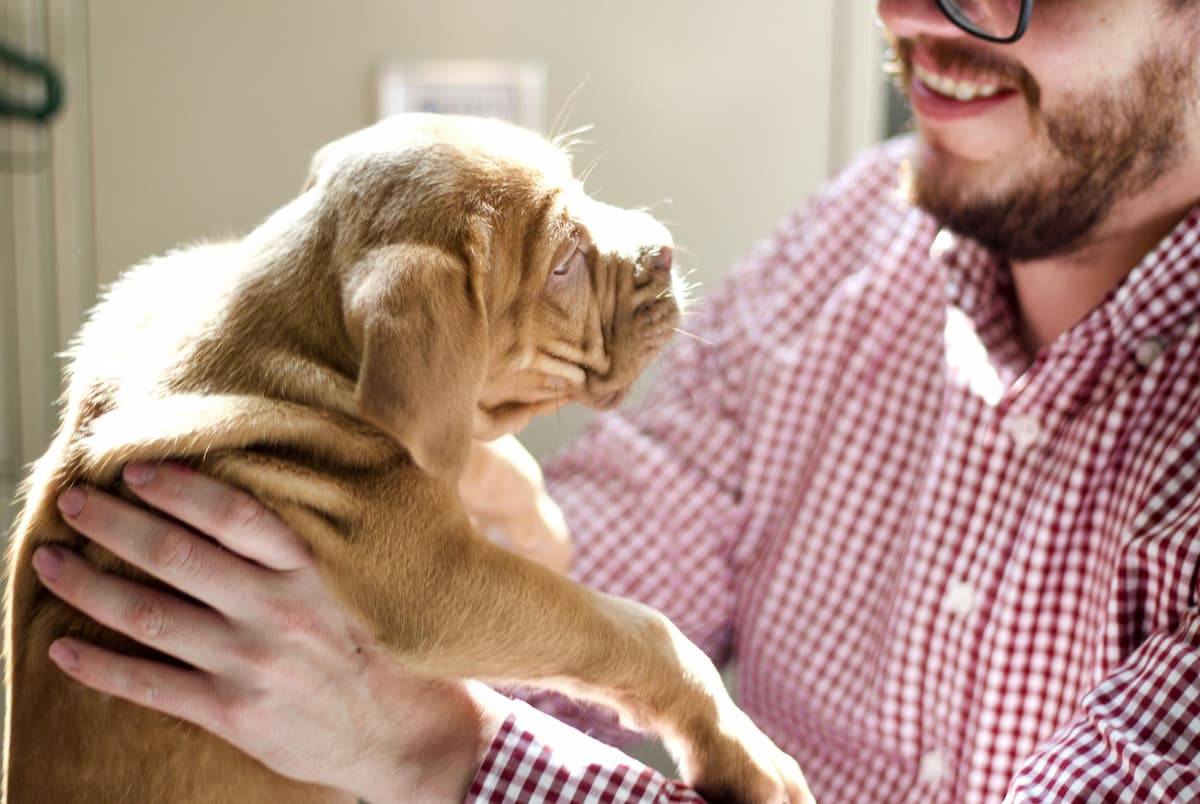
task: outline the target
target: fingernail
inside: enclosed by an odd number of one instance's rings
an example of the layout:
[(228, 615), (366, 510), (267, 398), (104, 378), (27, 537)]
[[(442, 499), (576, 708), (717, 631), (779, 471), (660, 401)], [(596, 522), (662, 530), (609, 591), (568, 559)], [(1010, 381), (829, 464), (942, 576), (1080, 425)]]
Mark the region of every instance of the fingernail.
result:
[(66, 670), (77, 670), (79, 663), (78, 656), (75, 651), (66, 645), (60, 642), (53, 642), (48, 651), (51, 659), (62, 668)]
[(141, 487), (150, 481), (155, 476), (155, 471), (154, 467), (148, 464), (140, 463), (131, 463), (125, 467), (123, 475), (125, 480), (131, 485), (135, 487)]
[(63, 563), (61, 556), (55, 548), (47, 547), (41, 547), (35, 551), (32, 560), (33, 566), (41, 578), (51, 581), (57, 580), (60, 576)]
[(72, 518), (78, 516), (84, 507), (86, 500), (86, 494), (82, 488), (72, 488), (59, 496), (58, 501), (59, 508), (65, 515)]

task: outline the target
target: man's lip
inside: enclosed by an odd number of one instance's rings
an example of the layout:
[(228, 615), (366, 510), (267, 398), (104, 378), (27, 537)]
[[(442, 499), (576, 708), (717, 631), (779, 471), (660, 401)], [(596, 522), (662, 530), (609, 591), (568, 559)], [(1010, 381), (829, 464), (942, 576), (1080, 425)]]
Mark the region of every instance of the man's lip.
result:
[(1017, 90), (1005, 89), (990, 97), (962, 101), (942, 95), (926, 85), (912, 73), (909, 94), (914, 110), (919, 117), (931, 120), (954, 120), (983, 114), (1004, 103), (1008, 102), (1018, 96)]

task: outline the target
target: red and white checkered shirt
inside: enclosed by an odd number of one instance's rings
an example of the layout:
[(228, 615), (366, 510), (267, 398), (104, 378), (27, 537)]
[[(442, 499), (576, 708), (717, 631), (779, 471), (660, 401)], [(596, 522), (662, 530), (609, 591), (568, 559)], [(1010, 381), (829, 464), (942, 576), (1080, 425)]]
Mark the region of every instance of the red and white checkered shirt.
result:
[[(687, 328), (707, 340), (677, 339), (650, 397), (638, 409), (602, 417), (586, 437), (554, 462), (547, 475), (578, 541), (578, 576), (584, 583), (646, 602), (666, 613), (718, 662), (737, 659), (740, 703), (761, 728), (800, 763), (819, 802), (1200, 802), (1200, 481), (1200, 209), (1194, 211), (1090, 314), (1029, 363), (1019, 343), (1010, 276), (982, 247), (951, 235), (896, 193), (904, 142), (874, 151), (791, 218), (713, 294)], [(689, 790), (521, 705), (515, 705), (474, 782), (471, 801), (693, 801)]]

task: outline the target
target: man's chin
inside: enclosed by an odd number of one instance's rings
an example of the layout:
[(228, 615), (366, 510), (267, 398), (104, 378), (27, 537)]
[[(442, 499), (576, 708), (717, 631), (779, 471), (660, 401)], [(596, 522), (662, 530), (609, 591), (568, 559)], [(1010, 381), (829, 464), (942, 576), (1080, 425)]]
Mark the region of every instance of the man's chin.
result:
[(1022, 184), (1031, 185), (1032, 181), (1024, 170), (1019, 174), (1002, 160), (1003, 167), (999, 168), (993, 163), (967, 159), (920, 138), (915, 138), (913, 149), (901, 167), (901, 188), (905, 198), (912, 204), (928, 213), (942, 224), (966, 236), (978, 236), (986, 242), (992, 226), (989, 219), (999, 216), (1008, 217), (1022, 194), (1020, 188)]
[(908, 194), (910, 202), (931, 216), (941, 226), (979, 243), (1000, 258), (1019, 262), (1043, 259), (1067, 253), (1078, 247), (1095, 227), (1108, 207), (1105, 202), (1069, 203), (1078, 193), (1055, 193), (1049, 197), (1035, 188), (1025, 192), (970, 192), (961, 185), (953, 185), (945, 175), (915, 174)]
[(1013, 185), (1014, 165), (1023, 163), (1021, 159), (994, 152), (985, 157), (976, 156), (973, 152), (965, 153), (959, 148), (951, 148), (936, 137), (920, 131), (913, 138), (908, 158), (914, 185), (940, 188), (938, 192), (949, 192), (964, 198), (1002, 193), (1005, 185)]

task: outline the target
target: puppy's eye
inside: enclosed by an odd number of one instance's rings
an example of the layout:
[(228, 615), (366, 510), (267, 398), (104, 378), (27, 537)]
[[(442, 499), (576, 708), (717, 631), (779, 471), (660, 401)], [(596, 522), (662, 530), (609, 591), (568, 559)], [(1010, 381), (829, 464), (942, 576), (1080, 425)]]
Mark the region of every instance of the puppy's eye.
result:
[(577, 247), (568, 258), (553, 269), (553, 276), (563, 277), (568, 275), (577, 270), (582, 270), (586, 262), (583, 249)]

